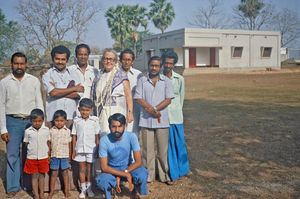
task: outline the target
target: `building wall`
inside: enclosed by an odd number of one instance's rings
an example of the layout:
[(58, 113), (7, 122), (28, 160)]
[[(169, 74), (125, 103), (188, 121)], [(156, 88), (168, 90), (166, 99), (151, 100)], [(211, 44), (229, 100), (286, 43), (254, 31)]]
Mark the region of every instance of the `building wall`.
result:
[[(188, 51), (189, 48), (196, 48), (196, 66), (203, 66), (210, 65), (210, 48), (216, 48), (216, 64), (221, 68), (265, 68), (269, 67), (276, 68), (280, 68), (280, 32), (262, 31), (228, 30), (206, 29), (190, 28), (186, 28), (150, 36), (143, 41), (143, 51), (146, 52), (150, 50), (154, 52), (152, 54), (160, 56), (162, 49), (173, 49), (178, 54), (179, 58), (177, 65), (189, 68)], [(261, 58), (261, 47), (272, 47), (271, 57), (267, 58)], [(242, 57), (232, 57), (232, 47), (243, 47)], [(147, 63), (147, 58), (144, 54), (144, 63)]]

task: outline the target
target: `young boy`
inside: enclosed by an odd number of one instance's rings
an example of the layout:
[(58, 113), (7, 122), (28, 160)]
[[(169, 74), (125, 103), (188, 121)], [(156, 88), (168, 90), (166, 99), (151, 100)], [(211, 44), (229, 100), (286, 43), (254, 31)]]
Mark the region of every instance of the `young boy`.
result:
[(61, 110), (57, 110), (54, 114), (53, 119), (53, 126), (50, 130), (51, 144), (51, 161), (50, 165), (51, 173), (50, 188), (49, 199), (51, 199), (54, 193), (56, 179), (58, 175), (59, 169), (61, 169), (64, 183), (64, 190), (66, 198), (70, 196), (69, 189), (69, 183), (68, 170), (70, 166), (69, 162), (71, 161), (71, 131), (65, 126), (67, 121), (67, 115), (65, 111)]
[(50, 143), (49, 144), (50, 137), (50, 133), (48, 127), (44, 126), (44, 114), (42, 110), (38, 109), (33, 109), (30, 114), (30, 118), (32, 126), (25, 130), (24, 140), (23, 140), (27, 148), (27, 157), (24, 168), (24, 172), (32, 175), (32, 186), (34, 197), (36, 199), (44, 199), (44, 183), (45, 173), (49, 171), (49, 165), (48, 165), (50, 150), (49, 151)]
[(89, 197), (94, 197), (94, 194), (91, 189), (91, 177), (92, 179), (91, 170), (92, 164), (94, 161), (94, 156), (97, 157), (97, 154), (99, 142), (99, 132), (100, 130), (98, 118), (94, 116), (89, 116), (93, 111), (93, 102), (87, 98), (83, 98), (79, 104), (79, 108), (80, 116), (76, 117), (73, 124), (72, 133), (73, 150), (72, 159), (80, 163), (79, 164), (80, 174), (79, 172), (81, 187), (81, 192), (78, 198), (85, 198), (86, 192)]

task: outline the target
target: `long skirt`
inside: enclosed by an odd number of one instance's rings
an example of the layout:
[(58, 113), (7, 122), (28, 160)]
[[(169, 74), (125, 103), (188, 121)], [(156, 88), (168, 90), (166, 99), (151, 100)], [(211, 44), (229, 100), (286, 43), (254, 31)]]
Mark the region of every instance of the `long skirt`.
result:
[(171, 124), (169, 130), (169, 137), (168, 154), (168, 158), (169, 170), (170, 176), (172, 180), (175, 180), (182, 176), (186, 175), (190, 170), (188, 156), (186, 147), (185, 142), (184, 133), (184, 129), (183, 124)]

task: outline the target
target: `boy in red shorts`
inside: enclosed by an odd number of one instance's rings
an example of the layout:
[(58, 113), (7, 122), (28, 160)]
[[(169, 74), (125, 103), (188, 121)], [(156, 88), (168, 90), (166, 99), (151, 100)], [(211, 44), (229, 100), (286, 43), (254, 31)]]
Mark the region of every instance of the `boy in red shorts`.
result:
[(31, 110), (30, 118), (32, 126), (25, 130), (24, 138), (24, 142), (27, 148), (27, 157), (25, 162), (24, 171), (26, 173), (32, 175), (32, 186), (34, 197), (36, 199), (44, 199), (44, 183), (45, 173), (49, 171), (50, 152), (49, 148), (50, 144), (49, 142), (50, 138), (50, 132), (48, 127), (44, 126), (44, 114), (42, 110), (38, 109)]

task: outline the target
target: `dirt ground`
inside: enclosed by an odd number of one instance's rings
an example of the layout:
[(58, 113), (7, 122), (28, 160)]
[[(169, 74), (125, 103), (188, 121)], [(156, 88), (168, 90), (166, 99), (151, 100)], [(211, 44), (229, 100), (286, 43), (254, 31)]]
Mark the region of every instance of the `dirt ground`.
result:
[[(300, 70), (288, 71), (283, 70), (272, 72), (259, 72), (199, 74), (185, 77), (186, 83), (186, 98), (184, 106), (184, 119), (186, 142), (190, 161), (191, 171), (188, 175), (177, 180), (172, 187), (159, 182), (148, 184), (149, 194), (146, 198), (227, 198), (231, 199), (238, 198), (300, 198), (300, 124), (299, 120), (300, 114)], [(1, 140), (0, 145), (0, 198), (5, 198), (5, 145)], [(23, 191), (18, 194), (16, 198), (32, 198)], [(78, 198), (78, 192), (72, 191), (72, 198)], [(127, 191), (118, 198), (129, 198)], [(63, 194), (59, 191), (54, 198), (62, 198)], [(96, 198), (103, 198), (103, 194), (98, 191)]]

